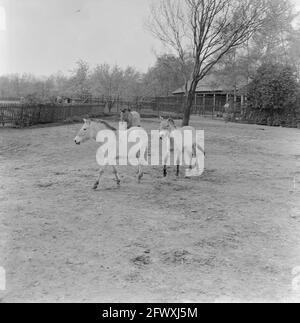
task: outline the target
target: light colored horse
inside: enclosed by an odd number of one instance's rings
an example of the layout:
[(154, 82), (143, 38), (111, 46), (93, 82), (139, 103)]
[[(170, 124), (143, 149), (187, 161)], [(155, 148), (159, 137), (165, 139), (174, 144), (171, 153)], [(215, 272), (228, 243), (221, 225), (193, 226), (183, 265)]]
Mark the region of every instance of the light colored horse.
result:
[[(205, 157), (205, 151), (201, 146), (197, 144), (196, 139), (196, 129), (190, 126), (185, 127), (181, 128), (177, 128), (175, 123), (173, 119), (170, 118), (165, 120), (162, 116), (160, 119), (160, 125), (159, 134), (161, 141), (165, 138), (169, 139), (168, 143), (173, 143), (174, 156), (181, 156), (181, 152), (184, 152), (189, 158), (190, 162), (189, 167), (191, 171), (192, 165), (193, 157), (196, 156), (196, 149), (198, 148), (203, 154)], [(184, 138), (185, 131), (190, 131), (192, 134), (192, 141), (193, 139), (192, 145), (185, 146), (184, 141), (181, 146), (175, 138), (181, 137), (179, 138)], [(170, 147), (169, 144), (167, 148), (169, 153), (165, 156), (164, 165), (164, 177), (168, 176), (167, 175), (167, 168), (166, 164), (169, 157)], [(181, 161), (177, 160), (177, 167), (176, 176), (179, 177), (180, 167), (180, 162)]]
[(141, 125), (141, 118), (139, 113), (134, 111), (132, 111), (129, 109), (125, 109), (121, 111), (121, 122), (126, 122), (127, 124), (127, 129), (129, 129), (133, 127), (140, 127)]
[[(79, 145), (89, 140), (93, 140), (96, 141), (99, 131), (104, 130), (110, 130), (115, 132), (117, 138), (119, 135), (119, 131), (106, 122), (102, 120), (88, 119), (84, 119), (84, 124), (78, 133), (75, 139), (75, 144)], [(104, 169), (102, 166), (100, 169), (98, 178), (93, 187), (94, 191), (98, 188), (101, 178), (104, 173)], [(117, 170), (116, 166), (112, 166), (113, 171), (117, 183), (119, 186), (121, 182), (119, 174)], [(144, 174), (143, 173), (139, 158), (138, 173), (138, 182), (140, 182)], [(131, 131), (142, 130), (139, 128), (131, 128), (127, 133), (128, 137)], [(118, 143), (118, 137), (117, 140)]]

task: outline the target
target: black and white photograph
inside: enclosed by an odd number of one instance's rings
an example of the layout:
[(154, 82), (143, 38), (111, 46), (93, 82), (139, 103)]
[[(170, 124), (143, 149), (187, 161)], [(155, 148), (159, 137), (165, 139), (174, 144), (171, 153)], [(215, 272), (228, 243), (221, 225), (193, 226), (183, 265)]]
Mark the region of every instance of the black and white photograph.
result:
[[(111, 304), (97, 314), (104, 319), (199, 318), (200, 312), (191, 304), (250, 303), (300, 303), (300, 0), (0, 0), (0, 303), (74, 303)], [(133, 304), (150, 304), (141, 314)], [(120, 312), (116, 304), (125, 304)]]

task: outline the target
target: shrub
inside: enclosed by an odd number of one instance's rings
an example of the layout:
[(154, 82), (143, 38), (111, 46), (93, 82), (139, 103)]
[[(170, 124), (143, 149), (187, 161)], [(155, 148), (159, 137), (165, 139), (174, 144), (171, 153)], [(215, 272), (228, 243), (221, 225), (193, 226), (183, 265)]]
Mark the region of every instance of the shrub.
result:
[(300, 100), (299, 89), (299, 85), (292, 67), (290, 66), (279, 64), (266, 63), (259, 68), (253, 80), (249, 85), (248, 98), (248, 102), (250, 110), (255, 116), (254, 118), (256, 122), (272, 126), (284, 126), (288, 123), (296, 123)]

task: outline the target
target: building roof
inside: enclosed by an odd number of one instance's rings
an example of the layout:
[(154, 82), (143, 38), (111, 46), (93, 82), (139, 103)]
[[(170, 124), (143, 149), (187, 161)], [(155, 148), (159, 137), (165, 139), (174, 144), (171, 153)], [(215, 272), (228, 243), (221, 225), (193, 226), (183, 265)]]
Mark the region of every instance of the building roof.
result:
[[(203, 78), (198, 84), (196, 91), (198, 93), (228, 93), (233, 91), (234, 89), (234, 84), (227, 80), (223, 77), (219, 75), (214, 74), (210, 74)], [(173, 95), (180, 94), (184, 94), (185, 92), (184, 87), (182, 87), (173, 92)], [(244, 88), (245, 84), (245, 82), (238, 82), (238, 89), (240, 89)]]

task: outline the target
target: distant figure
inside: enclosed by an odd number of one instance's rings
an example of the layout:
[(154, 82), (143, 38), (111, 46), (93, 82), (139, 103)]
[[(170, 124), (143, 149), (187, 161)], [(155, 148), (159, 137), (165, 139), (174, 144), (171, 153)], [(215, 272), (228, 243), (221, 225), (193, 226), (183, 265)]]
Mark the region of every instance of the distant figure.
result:
[(63, 104), (63, 98), (59, 96), (57, 96), (55, 102), (56, 100), (56, 104)]
[(131, 109), (125, 109), (121, 111), (121, 122), (126, 122), (127, 124), (127, 129), (129, 129), (133, 127), (140, 127), (141, 125), (141, 118), (139, 113), (134, 111), (132, 113)]
[(64, 98), (64, 103), (67, 104), (71, 104), (72, 103), (72, 99), (70, 98)]
[(228, 100), (224, 106), (224, 109), (225, 113), (230, 113), (230, 102), (229, 104)]
[(231, 110), (229, 101), (226, 101), (226, 104), (224, 106), (224, 111), (223, 118), (227, 123), (230, 119), (230, 114)]

